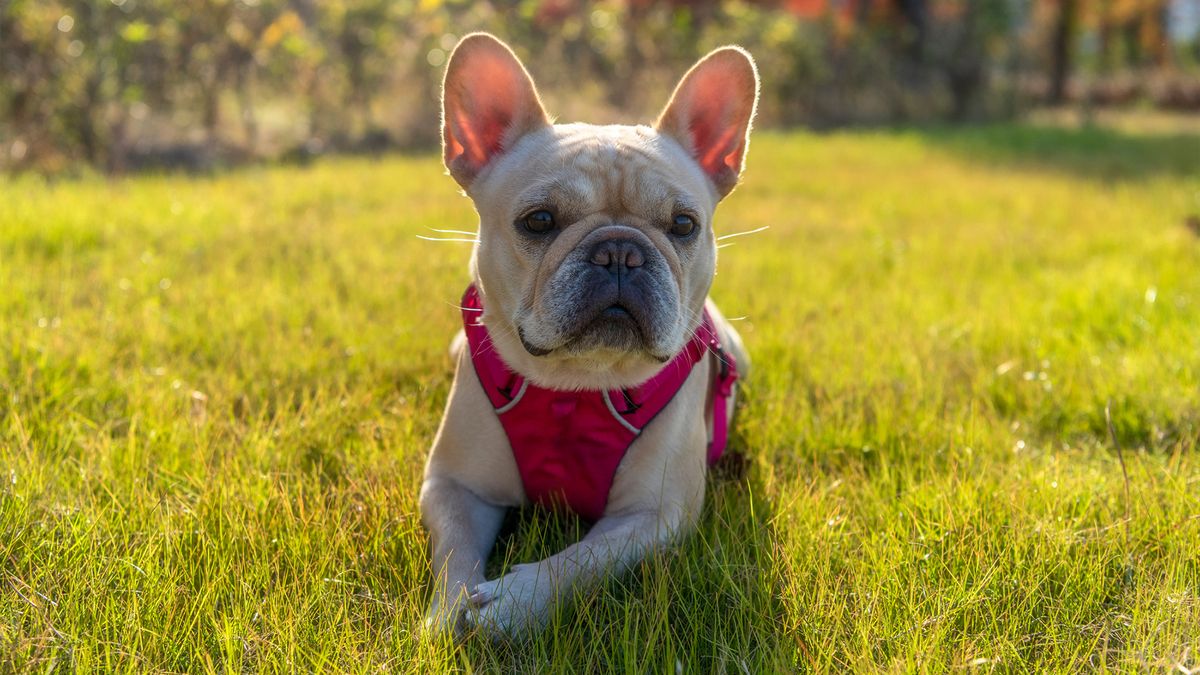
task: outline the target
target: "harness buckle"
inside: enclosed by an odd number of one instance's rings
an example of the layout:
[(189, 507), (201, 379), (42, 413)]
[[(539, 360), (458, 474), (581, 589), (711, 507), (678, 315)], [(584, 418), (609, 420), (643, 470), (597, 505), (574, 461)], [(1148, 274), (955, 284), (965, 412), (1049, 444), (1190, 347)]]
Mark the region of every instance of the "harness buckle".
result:
[(713, 344), (713, 350), (719, 365), (716, 387), (718, 394), (723, 397), (727, 397), (731, 395), (733, 386), (737, 379), (736, 361), (731, 355), (718, 344)]
[(636, 403), (628, 389), (621, 389), (620, 392), (626, 409), (618, 411), (621, 415), (629, 415), (637, 412), (643, 405)]

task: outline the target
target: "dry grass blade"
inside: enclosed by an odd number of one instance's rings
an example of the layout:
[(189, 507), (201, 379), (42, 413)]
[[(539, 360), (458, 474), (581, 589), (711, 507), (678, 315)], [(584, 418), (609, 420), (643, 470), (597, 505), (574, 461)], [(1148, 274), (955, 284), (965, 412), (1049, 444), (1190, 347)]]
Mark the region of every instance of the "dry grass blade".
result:
[(1131, 542), (1131, 523), (1130, 482), (1122, 446), (1116, 433), (1111, 414), (1111, 398), (1105, 404), (1105, 420), (1110, 437), (1116, 451), (1123, 477), (1124, 489), (1124, 525), (1127, 555), (1129, 555)]

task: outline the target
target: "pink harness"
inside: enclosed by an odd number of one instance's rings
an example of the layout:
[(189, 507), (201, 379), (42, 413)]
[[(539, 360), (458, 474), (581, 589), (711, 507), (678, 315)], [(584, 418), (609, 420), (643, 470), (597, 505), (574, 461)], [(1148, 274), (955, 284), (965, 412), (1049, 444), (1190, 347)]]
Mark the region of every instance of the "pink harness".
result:
[(605, 391), (557, 391), (530, 384), (525, 378), (509, 369), (495, 350), (486, 327), (481, 323), (482, 303), (474, 285), (470, 285), (462, 299), (463, 320), (474, 369), (495, 410), (509, 440), (527, 497), (533, 502), (547, 507), (564, 506), (584, 518), (595, 521), (603, 515), (617, 468), (632, 443), (675, 396), (694, 367), (710, 351), (716, 356), (720, 371), (714, 382), (712, 435), (708, 448), (708, 462), (715, 463), (724, 452), (728, 431), (728, 401), (738, 376), (733, 355), (723, 351), (711, 315), (705, 310), (701, 324), (683, 350), (648, 381), (632, 389)]

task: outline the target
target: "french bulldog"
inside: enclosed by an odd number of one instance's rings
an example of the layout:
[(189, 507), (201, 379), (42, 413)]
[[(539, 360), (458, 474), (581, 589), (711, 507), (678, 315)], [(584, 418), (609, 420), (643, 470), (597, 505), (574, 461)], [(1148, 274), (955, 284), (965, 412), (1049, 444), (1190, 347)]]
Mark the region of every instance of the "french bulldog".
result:
[[(748, 363), (742, 339), (707, 298), (717, 263), (714, 208), (737, 186), (758, 98), (758, 75), (751, 55), (736, 46), (717, 49), (700, 60), (682, 78), (654, 126), (554, 124), (547, 115), (531, 78), (512, 50), (492, 35), (477, 32), (462, 39), (449, 59), (442, 89), (444, 166), (474, 204), (480, 218), (470, 266), (473, 283), (463, 301), (464, 329), (451, 345), (458, 369), (426, 467), (420, 495), (421, 518), (431, 537), (434, 584), (425, 627), (458, 634), (477, 629), (498, 638), (523, 636), (544, 626), (555, 602), (629, 566), (693, 528), (703, 505), (706, 466), (720, 448), (733, 407), (733, 366), (745, 374)], [(507, 509), (533, 502), (570, 507), (594, 523), (580, 541), (541, 561), (517, 565), (497, 579), (485, 579), (485, 564)]]

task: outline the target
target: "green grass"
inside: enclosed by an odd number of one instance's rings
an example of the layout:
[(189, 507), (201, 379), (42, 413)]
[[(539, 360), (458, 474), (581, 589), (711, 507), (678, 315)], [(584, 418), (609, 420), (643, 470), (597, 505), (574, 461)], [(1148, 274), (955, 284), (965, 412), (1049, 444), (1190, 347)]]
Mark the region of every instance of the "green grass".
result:
[[(1182, 221), (1200, 210), (1200, 142), (1197, 138), (996, 127), (975, 130), (831, 135), (759, 134), (744, 184), (720, 210), (718, 227), (725, 232), (772, 226), (723, 250), (714, 295), (741, 328), (755, 361), (733, 443), (750, 461), (743, 477), (713, 478), (699, 532), (557, 613), (552, 628), (527, 645), (493, 646), (476, 637), (460, 647), (415, 636), (429, 588), (427, 543), (415, 503), (422, 467), (452, 376), (446, 348), (458, 320), (454, 305), (466, 282), (467, 246), (416, 240), (427, 228), (472, 226), (474, 214), (433, 157), (325, 161), (311, 168), (246, 169), (211, 178), (159, 177), (50, 183), (18, 177), (0, 185), (0, 670), (283, 671), (577, 670), (583, 672), (759, 672), (779, 670), (1159, 670), (1200, 665), (1200, 244)], [(491, 571), (551, 553), (579, 532), (579, 524), (527, 512), (498, 546)], [(1103, 413), (1109, 400), (1129, 475), (1129, 499)]]

